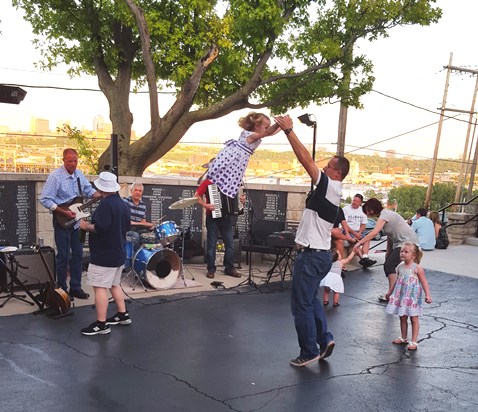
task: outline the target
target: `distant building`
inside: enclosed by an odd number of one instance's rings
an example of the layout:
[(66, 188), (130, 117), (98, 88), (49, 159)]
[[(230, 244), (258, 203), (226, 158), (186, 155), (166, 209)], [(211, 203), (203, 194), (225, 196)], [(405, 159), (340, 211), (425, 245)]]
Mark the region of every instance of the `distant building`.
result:
[(396, 156), (396, 151), (394, 150), (387, 150), (386, 153), (386, 158), (394, 159)]
[(93, 120), (93, 131), (99, 134), (105, 133), (107, 134), (111, 134), (112, 132), (112, 124), (109, 122), (105, 122), (104, 118), (102, 116), (98, 115)]
[(50, 131), (49, 126), (49, 120), (45, 119), (41, 119), (32, 117), (31, 119), (30, 126), (30, 133), (33, 134), (38, 135), (49, 134)]
[(358, 178), (359, 176), (360, 168), (359, 170), (359, 165), (358, 161), (354, 160), (353, 159), (350, 163), (350, 167), (349, 176), (348, 174), (349, 179)]
[(59, 120), (57, 123), (56, 128), (61, 130), (66, 125), (70, 126), (71, 128), (71, 120)]
[(212, 157), (208, 154), (194, 154), (196, 155), (189, 156), (189, 164), (192, 166), (201, 166), (207, 163), (208, 163), (211, 158)]

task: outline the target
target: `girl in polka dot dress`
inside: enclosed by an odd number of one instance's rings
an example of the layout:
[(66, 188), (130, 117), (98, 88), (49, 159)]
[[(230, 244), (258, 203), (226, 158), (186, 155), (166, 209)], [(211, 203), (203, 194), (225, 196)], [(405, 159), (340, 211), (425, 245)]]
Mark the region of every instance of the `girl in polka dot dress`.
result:
[(235, 197), (241, 185), (249, 159), (261, 142), (262, 138), (277, 133), (280, 129), (277, 124), (271, 125), (271, 119), (262, 113), (250, 112), (247, 116), (239, 118), (238, 125), (244, 129), (238, 140), (230, 140), (225, 143), (225, 147), (221, 150), (209, 169), (207, 178), (217, 185), (222, 193), (232, 198)]

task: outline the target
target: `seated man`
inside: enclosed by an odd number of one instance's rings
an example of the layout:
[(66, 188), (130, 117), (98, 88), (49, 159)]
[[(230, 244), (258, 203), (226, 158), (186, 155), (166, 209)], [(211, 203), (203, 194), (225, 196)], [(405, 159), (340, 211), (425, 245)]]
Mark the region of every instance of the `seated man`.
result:
[[(349, 233), (350, 230), (347, 224), (343, 210), (339, 207), (337, 216), (334, 223), (333, 228), (331, 232), (332, 244), (332, 248), (335, 248), (339, 252), (342, 257), (344, 257), (344, 241), (348, 241), (351, 247), (356, 241)], [(345, 266), (342, 270), (346, 271)]]
[[(362, 209), (363, 196), (360, 194), (356, 194), (353, 199), (351, 204), (344, 207), (343, 210), (349, 229), (349, 235), (357, 241), (362, 239), (366, 226), (368, 218)], [(371, 266), (377, 262), (369, 258), (368, 254), (370, 247), (370, 241), (367, 241), (356, 251), (360, 258), (359, 264), (365, 268)]]
[(155, 226), (154, 224), (146, 221), (146, 204), (142, 200), (144, 188), (142, 183), (136, 182), (132, 184), (130, 197), (123, 199), (129, 206), (131, 218), (131, 231), (127, 233), (127, 237), (131, 237), (132, 239), (135, 251), (139, 247), (140, 241), (140, 234), (152, 231)]
[(419, 239), (419, 243), (420, 247), (424, 250), (433, 250), (436, 244), (435, 231), (434, 223), (427, 216), (427, 210), (423, 208), (419, 208), (416, 213), (411, 225), (412, 229), (416, 232)]

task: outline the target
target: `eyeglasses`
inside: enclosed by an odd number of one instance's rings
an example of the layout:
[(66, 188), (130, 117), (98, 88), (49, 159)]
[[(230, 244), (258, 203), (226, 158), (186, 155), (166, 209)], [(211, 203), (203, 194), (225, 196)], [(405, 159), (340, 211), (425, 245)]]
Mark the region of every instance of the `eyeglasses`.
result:
[(324, 167), (324, 169), (331, 168), (335, 170), (340, 170), (340, 169), (333, 166), (329, 163)]

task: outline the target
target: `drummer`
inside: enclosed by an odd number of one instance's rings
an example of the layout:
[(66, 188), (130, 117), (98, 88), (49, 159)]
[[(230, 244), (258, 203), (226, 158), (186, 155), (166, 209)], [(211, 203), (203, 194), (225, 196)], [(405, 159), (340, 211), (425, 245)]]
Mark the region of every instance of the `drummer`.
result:
[(131, 219), (131, 229), (133, 230), (126, 235), (131, 237), (134, 244), (135, 251), (139, 247), (140, 241), (140, 234), (151, 232), (155, 226), (154, 224), (146, 221), (146, 204), (142, 200), (144, 189), (143, 183), (136, 182), (131, 185), (131, 196), (123, 199), (128, 205), (130, 209)]

